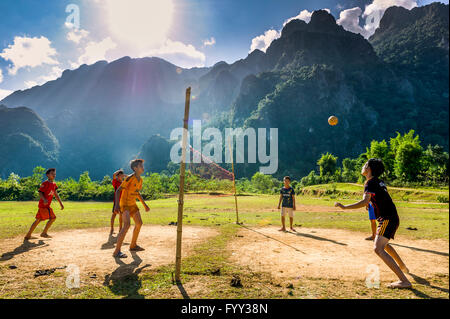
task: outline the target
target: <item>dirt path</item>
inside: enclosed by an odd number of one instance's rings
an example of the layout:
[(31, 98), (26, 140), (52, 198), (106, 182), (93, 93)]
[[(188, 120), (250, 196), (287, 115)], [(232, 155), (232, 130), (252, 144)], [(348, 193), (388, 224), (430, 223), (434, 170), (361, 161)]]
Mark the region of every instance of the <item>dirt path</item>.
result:
[[(154, 268), (162, 265), (174, 263), (175, 257), (176, 227), (170, 226), (143, 225), (138, 242), (146, 250), (141, 252), (131, 254), (128, 249), (133, 227), (129, 231), (122, 251), (129, 257), (118, 262), (112, 257), (113, 250), (115, 246), (116, 234), (108, 238), (109, 228), (73, 230), (52, 233), (53, 239), (43, 239), (37, 235), (27, 243), (23, 243), (23, 239), (19, 238), (0, 240), (0, 264), (17, 266), (19, 271), (32, 279), (35, 270), (74, 265), (78, 266), (82, 275), (95, 274), (100, 277), (109, 274), (120, 275), (121, 270), (125, 273), (130, 272), (128, 268), (149, 267)], [(189, 255), (193, 247), (209, 237), (217, 235), (217, 231), (209, 227), (200, 227), (184, 226), (183, 231), (183, 257)]]
[[(395, 276), (389, 269), (374, 253), (372, 247), (374, 243), (364, 240), (367, 234), (345, 230), (329, 229), (316, 229), (298, 228), (296, 233), (282, 233), (275, 227), (241, 228), (235, 240), (229, 243), (228, 247), (232, 252), (231, 260), (239, 265), (247, 267), (256, 272), (268, 272), (277, 277), (298, 278), (302, 277), (344, 279), (365, 279), (367, 275), (367, 267), (372, 264), (379, 266), (381, 280), (395, 280)], [(414, 275), (425, 278), (435, 275), (449, 275), (449, 240), (416, 240), (406, 239), (399, 236), (391, 243)]]

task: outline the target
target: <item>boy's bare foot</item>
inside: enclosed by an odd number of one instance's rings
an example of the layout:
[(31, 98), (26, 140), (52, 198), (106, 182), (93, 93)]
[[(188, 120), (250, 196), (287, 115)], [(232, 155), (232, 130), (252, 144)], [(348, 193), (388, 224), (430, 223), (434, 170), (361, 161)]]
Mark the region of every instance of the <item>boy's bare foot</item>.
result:
[(39, 236), (46, 238), (51, 238), (53, 237), (47, 234), (43, 233)]
[(291, 227), (290, 229), (292, 232), (296, 232), (296, 230), (295, 229)]
[(281, 231), (285, 232), (287, 230), (285, 228), (282, 228), (278, 230)]
[(408, 281), (396, 281), (398, 282), (394, 282), (388, 285), (388, 288), (399, 289), (407, 289), (412, 287), (412, 284)]
[(372, 241), (376, 238), (374, 236), (370, 236), (366, 238), (365, 239), (365, 240)]
[(115, 258), (119, 258), (124, 259), (122, 258), (127, 258), (127, 255), (119, 251), (117, 254), (113, 254), (114, 259)]
[(131, 251), (144, 251), (145, 249), (137, 245), (133, 247), (130, 247), (129, 250)]

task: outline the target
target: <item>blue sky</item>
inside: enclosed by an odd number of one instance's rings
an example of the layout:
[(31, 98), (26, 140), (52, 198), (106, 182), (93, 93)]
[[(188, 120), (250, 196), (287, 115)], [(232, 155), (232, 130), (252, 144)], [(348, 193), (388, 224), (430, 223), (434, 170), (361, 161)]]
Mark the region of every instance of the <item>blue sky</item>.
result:
[(63, 69), (73, 69), (84, 63), (90, 64), (103, 59), (111, 61), (126, 55), (133, 57), (159, 56), (181, 67), (210, 66), (220, 61), (233, 62), (247, 56), (251, 49), (265, 50), (272, 40), (278, 37), (284, 22), (293, 17), (308, 20), (312, 11), (327, 8), (343, 27), (353, 32), (358, 32), (367, 37), (373, 30), (364, 23), (366, 14), (382, 14), (388, 5), (396, 4), (410, 8), (433, 2), (428, 0), (227, 0), (42, 0), (1, 0), (0, 5), (0, 99), (13, 90), (28, 88), (59, 77)]

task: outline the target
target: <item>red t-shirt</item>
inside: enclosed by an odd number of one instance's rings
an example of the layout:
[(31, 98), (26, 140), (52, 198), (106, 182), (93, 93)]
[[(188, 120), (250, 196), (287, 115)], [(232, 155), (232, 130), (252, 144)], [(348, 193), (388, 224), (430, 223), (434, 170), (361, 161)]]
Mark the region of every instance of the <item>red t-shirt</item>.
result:
[[(120, 180), (114, 179), (112, 181), (113, 188), (114, 186), (114, 190), (116, 193), (116, 191), (120, 186), (123, 183), (119, 181)], [(119, 195), (119, 199), (120, 201), (121, 192)], [(115, 195), (116, 195), (114, 192), (114, 201), (115, 199)]]
[(40, 199), (39, 204), (39, 208), (49, 208), (51, 204), (54, 195), (58, 187), (55, 182), (51, 182), (47, 180), (41, 184), (40, 189), (39, 187), (39, 192), (42, 192), (44, 196), (47, 200), (48, 201), (47, 206), (42, 199)]

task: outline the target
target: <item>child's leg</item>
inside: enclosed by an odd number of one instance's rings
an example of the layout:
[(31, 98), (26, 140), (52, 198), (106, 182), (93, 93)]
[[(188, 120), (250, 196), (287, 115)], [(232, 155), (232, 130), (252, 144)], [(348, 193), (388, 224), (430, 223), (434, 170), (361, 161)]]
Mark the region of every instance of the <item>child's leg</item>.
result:
[(53, 218), (49, 219), (42, 233), (41, 232), (41, 236), (45, 237), (48, 236), (48, 231), (56, 219), (57, 218)]
[(373, 239), (375, 238), (376, 234), (377, 227), (376, 222), (375, 218), (374, 220), (373, 218), (371, 221), (370, 219), (371, 225), (371, 227)]
[(410, 285), (409, 281), (404, 274), (395, 261), (385, 250), (385, 248), (388, 243), (389, 239), (385, 237), (377, 235), (375, 239), (374, 246), (374, 250), (375, 252), (385, 263), (398, 277), (400, 279), (400, 283), (406, 286)]
[(121, 212), (119, 215), (119, 232), (120, 232), (123, 226), (123, 220)]
[(293, 231), (295, 231), (294, 227), (293, 229), (293, 224), (294, 218), (293, 217), (289, 217), (290, 221), (290, 229)]
[(113, 254), (113, 256), (117, 256), (119, 253), (127, 232), (130, 226), (130, 214), (128, 210), (126, 210), (122, 213), (123, 217), (123, 227), (119, 233), (117, 237), (116, 249), (115, 250)]
[(388, 243), (385, 247), (385, 251), (394, 259), (399, 266), (402, 271), (406, 273), (410, 273), (408, 269), (398, 254), (393, 247), (389, 244)]
[(36, 219), (32, 224), (28, 232), (25, 237), (25, 239), (30, 239), (32, 234), (38, 225), (41, 221), (40, 219)]
[(280, 231), (284, 231), (286, 230), (285, 223), (285, 217), (283, 214), (281, 217), (282, 229), (281, 227)]
[(133, 232), (132, 240), (130, 244), (130, 250), (132, 250), (139, 246), (137, 246), (137, 239), (139, 235), (143, 222), (142, 221), (141, 216), (139, 211), (138, 211), (134, 213), (132, 217), (135, 223), (135, 226)]
[(110, 224), (111, 228), (111, 233), (113, 233), (114, 229), (114, 224), (116, 215), (113, 211), (111, 218)]

